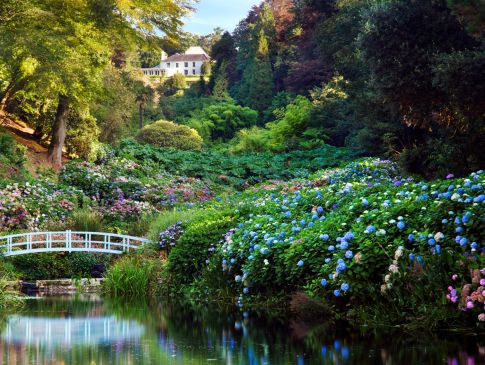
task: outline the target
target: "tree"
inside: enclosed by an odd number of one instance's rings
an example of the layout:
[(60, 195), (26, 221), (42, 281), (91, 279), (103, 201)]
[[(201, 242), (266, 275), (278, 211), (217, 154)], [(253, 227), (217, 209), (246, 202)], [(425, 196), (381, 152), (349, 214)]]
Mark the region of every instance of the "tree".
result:
[(218, 68), (217, 76), (214, 82), (213, 90), (212, 91), (212, 95), (217, 98), (223, 99), (229, 97), (229, 84), (227, 75), (227, 71), (228, 65), (227, 61), (222, 61)]
[(268, 42), (262, 29), (259, 36), (259, 42), (254, 63), (254, 69), (251, 70), (249, 90), (248, 100), (251, 107), (256, 110), (262, 115), (263, 113), (271, 104), (272, 99), (274, 95), (274, 89), (272, 69), (269, 56)]
[(233, 86), (236, 80), (236, 73), (235, 69), (236, 57), (237, 52), (236, 51), (233, 37), (229, 32), (225, 32), (219, 41), (215, 43), (212, 49), (212, 58), (214, 62), (208, 87), (211, 92), (213, 92), (215, 85), (217, 79), (224, 78), (227, 80), (227, 87), (228, 89)]
[[(27, 92), (43, 105), (57, 104), (55, 116), (52, 126), (52, 136), (48, 154), (54, 165), (60, 166), (63, 146), (66, 134), (66, 119), (71, 109), (86, 109), (102, 83), (102, 73), (112, 59), (111, 55), (120, 53), (120, 48), (133, 48), (133, 45), (145, 41), (159, 30), (171, 37), (176, 36), (181, 24), (180, 18), (188, 11), (189, 1), (157, 0), (142, 2), (135, 0), (106, 2), (93, 0), (64, 0), (61, 5), (58, 0), (28, 1), (5, 0), (0, 7), (0, 19), (6, 20), (0, 26), (2, 34), (0, 56), (0, 73), (7, 75), (6, 84), (0, 86), (5, 109), (14, 101), (21, 102)], [(26, 60), (32, 60), (31, 67), (25, 68)]]
[(211, 72), (212, 66), (211, 62), (207, 61), (203, 63), (201, 67), (201, 72), (203, 76), (210, 76)]
[[(369, 66), (375, 81), (375, 85), (386, 102), (402, 115), (404, 121), (407, 125), (426, 129), (432, 127), (433, 123), (445, 123), (440, 117), (444, 111), (443, 107), (444, 97), (443, 93), (433, 85), (433, 66), (437, 54), (470, 49), (475, 48), (475, 43), (452, 14), (444, 1), (424, 0), (410, 3), (404, 0), (399, 0), (389, 3), (385, 3), (372, 9), (369, 18), (369, 26), (362, 36), (362, 48), (365, 59)], [(448, 120), (449, 115), (443, 119)]]
[(147, 103), (153, 100), (154, 91), (149, 85), (145, 85), (141, 80), (136, 83), (136, 101), (138, 105), (138, 128), (141, 129), (144, 127), (144, 110)]

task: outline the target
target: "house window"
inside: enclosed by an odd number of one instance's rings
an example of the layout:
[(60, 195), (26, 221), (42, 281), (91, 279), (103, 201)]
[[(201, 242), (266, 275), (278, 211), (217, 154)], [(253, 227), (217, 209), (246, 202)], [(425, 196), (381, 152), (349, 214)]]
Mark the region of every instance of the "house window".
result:
[(170, 68), (170, 63), (167, 63), (167, 68)]
[(184, 65), (186, 68), (189, 67), (188, 64), (188, 62), (185, 62)]
[(194, 75), (196, 74), (196, 70), (194, 68), (192, 71), (193, 76)]
[(193, 67), (196, 67), (196, 62), (193, 62)]
[(179, 68), (179, 64), (177, 62), (176, 64), (176, 68)]
[(184, 70), (185, 75), (188, 75), (188, 70)]

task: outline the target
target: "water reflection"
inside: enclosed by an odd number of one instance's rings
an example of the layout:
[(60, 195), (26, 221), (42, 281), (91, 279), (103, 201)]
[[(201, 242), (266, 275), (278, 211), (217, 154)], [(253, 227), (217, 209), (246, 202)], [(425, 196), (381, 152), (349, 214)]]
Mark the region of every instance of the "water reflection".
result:
[(70, 298), (47, 298), (29, 301), (27, 307), (21, 312), (6, 318), (0, 325), (0, 363), (11, 365), (38, 364), (88, 364), (92, 365), (113, 364), (184, 364), (273, 365), (295, 364), (300, 365), (325, 364), (340, 365), (367, 364), (406, 365), (410, 364), (485, 365), (485, 345), (482, 340), (475, 338), (456, 339), (428, 338), (424, 341), (401, 338), (387, 334), (373, 335), (345, 331), (333, 326), (312, 326), (298, 321), (270, 320), (264, 317), (246, 316), (237, 313), (205, 310), (193, 311), (186, 308), (160, 305), (149, 307), (145, 304), (126, 304), (92, 298)]
[(118, 320), (114, 316), (108, 317), (90, 317), (70, 318), (35, 317), (14, 315), (8, 318), (1, 337), (5, 342), (12, 343), (33, 345), (50, 347), (80, 345), (88, 346), (92, 345), (126, 341), (127, 342), (137, 340), (141, 338), (144, 332), (144, 326), (134, 321)]

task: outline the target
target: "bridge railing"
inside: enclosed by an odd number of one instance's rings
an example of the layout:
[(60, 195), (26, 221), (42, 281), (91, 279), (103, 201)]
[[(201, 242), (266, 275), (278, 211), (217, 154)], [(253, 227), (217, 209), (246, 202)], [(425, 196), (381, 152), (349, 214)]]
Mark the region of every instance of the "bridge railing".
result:
[(144, 244), (150, 241), (143, 238), (119, 234), (99, 232), (85, 232), (68, 230), (66, 231), (44, 232), (35, 232), (15, 234), (4, 236), (0, 236), (0, 252), (5, 256), (11, 256), (31, 253), (52, 252), (100, 252), (105, 253), (118, 254), (139, 248)]

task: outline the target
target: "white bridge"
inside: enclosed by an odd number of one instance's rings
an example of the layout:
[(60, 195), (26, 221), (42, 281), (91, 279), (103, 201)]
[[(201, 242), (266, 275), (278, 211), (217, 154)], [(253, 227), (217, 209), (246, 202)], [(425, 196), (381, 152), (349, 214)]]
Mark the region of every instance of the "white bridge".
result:
[(48, 232), (36, 232), (16, 234), (4, 236), (0, 236), (0, 256), (12, 256), (36, 253), (53, 252), (84, 252), (114, 254), (120, 254), (137, 249), (150, 242), (148, 239), (137, 237), (110, 233), (96, 232), (79, 232), (67, 230), (68, 231)]

